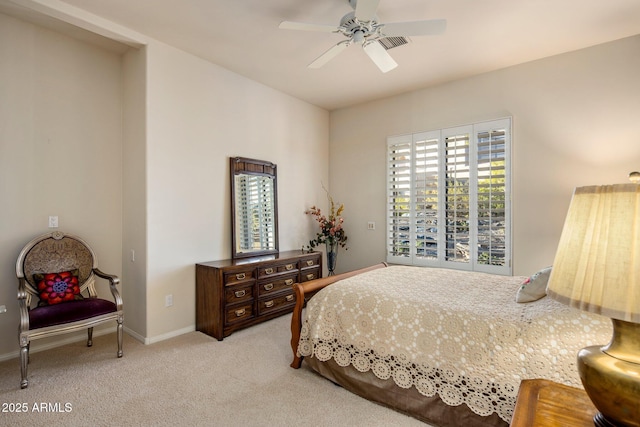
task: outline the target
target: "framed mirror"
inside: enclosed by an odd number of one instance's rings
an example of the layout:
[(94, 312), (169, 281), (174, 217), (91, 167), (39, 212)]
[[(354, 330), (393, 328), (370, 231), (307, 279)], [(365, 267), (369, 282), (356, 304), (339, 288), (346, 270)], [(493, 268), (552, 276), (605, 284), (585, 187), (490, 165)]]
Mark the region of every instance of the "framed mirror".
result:
[(277, 166), (271, 162), (239, 157), (230, 158), (232, 223), (232, 259), (268, 254), (278, 254), (278, 220), (277, 197)]

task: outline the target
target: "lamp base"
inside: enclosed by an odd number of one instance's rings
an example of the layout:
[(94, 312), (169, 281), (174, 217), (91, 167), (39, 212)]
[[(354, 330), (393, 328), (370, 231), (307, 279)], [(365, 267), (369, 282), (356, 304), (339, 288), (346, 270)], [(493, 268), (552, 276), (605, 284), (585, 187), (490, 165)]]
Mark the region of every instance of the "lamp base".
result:
[(599, 427), (640, 427), (640, 370), (640, 324), (613, 319), (613, 336), (611, 342), (605, 347), (592, 346), (582, 349), (578, 354), (577, 365), (584, 388), (594, 405), (601, 412), (594, 417), (594, 424)]
[(614, 424), (610, 422), (606, 419), (602, 413), (598, 412), (594, 417), (593, 419), (595, 427), (619, 427)]

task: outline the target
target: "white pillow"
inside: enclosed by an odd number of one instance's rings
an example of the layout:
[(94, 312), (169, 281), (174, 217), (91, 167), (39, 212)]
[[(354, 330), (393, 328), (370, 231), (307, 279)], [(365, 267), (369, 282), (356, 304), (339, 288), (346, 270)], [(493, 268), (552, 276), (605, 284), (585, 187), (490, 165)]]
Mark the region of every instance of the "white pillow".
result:
[(523, 303), (535, 301), (546, 296), (546, 288), (552, 268), (551, 266), (543, 269), (537, 272), (523, 282), (517, 293), (516, 298), (516, 303)]

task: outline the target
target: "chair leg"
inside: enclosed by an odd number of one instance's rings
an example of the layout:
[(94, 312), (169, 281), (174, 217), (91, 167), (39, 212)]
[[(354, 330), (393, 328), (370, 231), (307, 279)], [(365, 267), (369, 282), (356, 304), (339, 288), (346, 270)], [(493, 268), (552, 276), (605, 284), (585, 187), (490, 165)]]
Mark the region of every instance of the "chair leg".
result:
[(28, 372), (29, 352), (29, 343), (24, 344), (26, 345), (21, 345), (20, 352), (21, 376), (21, 389), (24, 389), (28, 387), (28, 381), (27, 376)]
[(91, 328), (88, 328), (88, 334), (87, 347), (92, 347), (93, 341), (92, 342), (93, 331), (93, 327), (89, 327)]
[(117, 321), (117, 332), (118, 350), (117, 357), (120, 358), (123, 356), (123, 321), (122, 316), (120, 316)]

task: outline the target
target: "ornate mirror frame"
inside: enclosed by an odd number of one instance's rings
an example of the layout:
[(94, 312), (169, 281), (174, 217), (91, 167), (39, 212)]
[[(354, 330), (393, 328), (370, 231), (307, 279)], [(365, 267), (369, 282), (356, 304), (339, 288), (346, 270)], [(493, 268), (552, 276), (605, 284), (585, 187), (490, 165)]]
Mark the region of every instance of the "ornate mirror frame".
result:
[(232, 259), (278, 253), (278, 214), (277, 191), (277, 166), (272, 162), (233, 156), (230, 160), (230, 167), (232, 231)]

